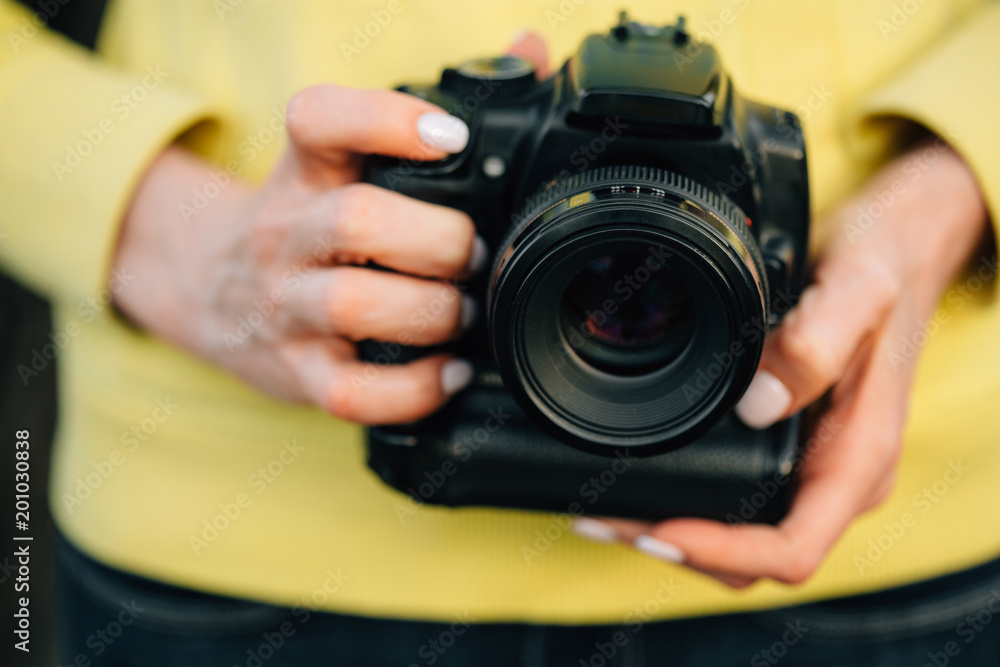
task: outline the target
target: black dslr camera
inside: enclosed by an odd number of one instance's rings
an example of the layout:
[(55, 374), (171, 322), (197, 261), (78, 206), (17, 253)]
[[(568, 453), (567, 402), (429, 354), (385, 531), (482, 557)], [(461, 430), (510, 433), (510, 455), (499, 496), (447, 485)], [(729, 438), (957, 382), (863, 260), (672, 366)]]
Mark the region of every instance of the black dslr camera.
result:
[[(791, 113), (741, 98), (710, 45), (692, 41), (681, 18), (675, 26), (655, 27), (629, 22), (624, 14), (608, 35), (590, 35), (554, 77), (537, 82), (532, 64), (513, 56), (476, 60), (443, 72), (439, 84), (400, 87), (464, 119), (471, 133), (467, 148), (443, 161), (418, 163), (375, 156), (366, 163), (366, 180), (399, 193), (466, 211), (496, 257), (491, 270), (462, 288), (484, 305), (485, 317), (450, 350), (476, 364), (475, 383), (436, 414), (416, 424), (368, 429), (369, 466), (387, 483), (421, 501), (450, 505), (484, 505), (653, 519), (682, 516), (774, 523), (786, 512), (799, 429), (798, 416), (759, 432), (743, 426), (731, 413), (755, 373), (767, 331), (795, 301), (805, 274), (809, 210), (805, 148), (798, 119)], [(361, 355), (378, 363), (400, 362), (427, 352), (394, 344), (367, 342)]]

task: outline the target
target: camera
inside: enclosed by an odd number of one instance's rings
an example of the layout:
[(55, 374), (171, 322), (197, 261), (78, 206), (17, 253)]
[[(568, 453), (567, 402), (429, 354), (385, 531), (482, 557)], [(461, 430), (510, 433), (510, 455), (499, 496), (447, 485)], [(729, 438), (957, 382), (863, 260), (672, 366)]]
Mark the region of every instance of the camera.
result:
[[(795, 114), (741, 98), (711, 45), (691, 39), (683, 20), (662, 28), (633, 22), (623, 13), (608, 34), (588, 36), (555, 76), (539, 82), (529, 61), (510, 56), (475, 60), (444, 71), (436, 85), (403, 85), (399, 89), (434, 103), (468, 123), (470, 136), (466, 149), (441, 161), (419, 162), (372, 156), (365, 164), (365, 180), (409, 196), (466, 211), (494, 255), (492, 269), (459, 287), (482, 304), (485, 317), (447, 350), (474, 362), (474, 383), (439, 412), (416, 423), (367, 429), (368, 466), (386, 483), (420, 501), (455, 506), (475, 505), (650, 519), (689, 516), (732, 521), (776, 522), (787, 512), (800, 429), (799, 415), (757, 432), (741, 424), (731, 412), (756, 372), (766, 334), (795, 302), (806, 274), (809, 207), (805, 145)], [(361, 356), (378, 364), (404, 362), (428, 351), (393, 342), (364, 342)]]

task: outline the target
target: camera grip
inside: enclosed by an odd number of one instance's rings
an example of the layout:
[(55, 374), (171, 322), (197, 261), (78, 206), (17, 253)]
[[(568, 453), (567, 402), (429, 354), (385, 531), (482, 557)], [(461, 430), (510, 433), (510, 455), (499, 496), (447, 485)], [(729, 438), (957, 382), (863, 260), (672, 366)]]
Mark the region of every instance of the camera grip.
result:
[(786, 514), (794, 488), (793, 466), (799, 435), (799, 414), (761, 432), (747, 428), (731, 414), (695, 443), (675, 451), (648, 457), (632, 457), (627, 449), (612, 457), (587, 453), (558, 442), (532, 424), (503, 386), (477, 387), (456, 397), (443, 411), (422, 424), (420, 428), (372, 428), (368, 430), (368, 464), (384, 482), (419, 501), (450, 506), (486, 506), (655, 520), (677, 517), (698, 517), (732, 523), (776, 523)]

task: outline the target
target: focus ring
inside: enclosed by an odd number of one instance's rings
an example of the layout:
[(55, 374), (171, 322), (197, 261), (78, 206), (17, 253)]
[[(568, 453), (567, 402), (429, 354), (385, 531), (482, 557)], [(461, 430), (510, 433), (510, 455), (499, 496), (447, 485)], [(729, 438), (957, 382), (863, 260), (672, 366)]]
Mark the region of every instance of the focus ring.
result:
[[(769, 292), (765, 265), (758, 246), (746, 221), (747, 217), (737, 205), (726, 197), (712, 192), (700, 184), (676, 173), (657, 168), (628, 165), (619, 165), (582, 172), (564, 180), (549, 181), (536, 191), (508, 229), (498, 249), (490, 275), (495, 278), (511, 247), (520, 234), (535, 220), (551, 207), (582, 190), (589, 190), (596, 187), (618, 185), (622, 186), (637, 185), (661, 188), (679, 196), (692, 200), (717, 217), (739, 239), (750, 254), (754, 263), (764, 303), (764, 312), (769, 312)], [(487, 303), (493, 302), (491, 293)]]

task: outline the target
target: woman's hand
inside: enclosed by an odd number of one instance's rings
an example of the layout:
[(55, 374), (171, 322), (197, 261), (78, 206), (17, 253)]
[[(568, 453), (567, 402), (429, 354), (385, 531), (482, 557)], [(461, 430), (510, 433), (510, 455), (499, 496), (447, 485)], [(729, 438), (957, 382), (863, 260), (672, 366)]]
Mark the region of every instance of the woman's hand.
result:
[(757, 375), (735, 411), (751, 427), (763, 428), (804, 408), (832, 388), (824, 430), (813, 439), (819, 445), (801, 458), (800, 485), (789, 514), (778, 526), (747, 524), (733, 527), (706, 519), (674, 519), (657, 524), (583, 518), (576, 523), (577, 534), (599, 540), (624, 540), (651, 556), (687, 565), (737, 588), (763, 577), (796, 584), (810, 577), (852, 520), (882, 501), (891, 489), (900, 452), (915, 359), (904, 351), (933, 316), (942, 294), (984, 237), (987, 215), (982, 195), (970, 168), (942, 140), (924, 143), (882, 169), (859, 194), (838, 208), (819, 228), (833, 230), (815, 268), (814, 283), (803, 292), (801, 300), (767, 341)]
[[(122, 228), (113, 268), (138, 277), (115, 296), (116, 306), (142, 328), (183, 347), (276, 397), (315, 404), (339, 417), (365, 423), (409, 422), (435, 411), (473, 378), (469, 363), (440, 353), (406, 364), (365, 363), (358, 359), (355, 342), (366, 339), (382, 340), (386, 361), (394, 361), (400, 344), (424, 346), (446, 342), (458, 336), (475, 318), (475, 303), (460, 294), (455, 282), (478, 270), (487, 260), (487, 250), (468, 215), (359, 182), (360, 155), (381, 154), (417, 161), (439, 160), (464, 148), (469, 138), (466, 124), (428, 102), (394, 91), (350, 89), (329, 85), (303, 90), (289, 103), (286, 118), (290, 146), (266, 185), (258, 190), (234, 178), (218, 179), (219, 170), (177, 146), (167, 149), (151, 166), (134, 194)], [(548, 54), (540, 37), (524, 31), (507, 52), (532, 61), (540, 78), (548, 74)], [(219, 185), (217, 197), (192, 216), (192, 193), (205, 191), (210, 184)], [(369, 260), (399, 273), (390, 273), (363, 268)]]
[[(197, 216), (190, 216), (192, 193), (213, 182), (214, 168), (180, 148), (171, 147), (154, 162), (133, 197), (117, 250), (114, 267), (138, 278), (116, 296), (116, 305), (140, 326), (191, 351), (278, 398), (315, 403), (336, 416), (369, 424), (409, 421), (434, 411), (472, 378), (469, 363), (439, 354), (401, 365), (377, 366), (359, 361), (354, 342), (365, 339), (420, 345), (440, 344), (457, 336), (475, 312), (453, 283), (482, 265), (487, 253), (466, 214), (409, 198), (359, 181), (359, 155), (371, 153), (422, 161), (440, 159), (465, 147), (469, 132), (462, 122), (423, 100), (396, 92), (321, 86), (299, 92), (287, 107), (288, 150), (264, 187), (257, 190), (233, 178)], [(390, 273), (363, 268), (369, 260), (400, 272)], [(399, 346), (385, 345), (390, 357)]]

